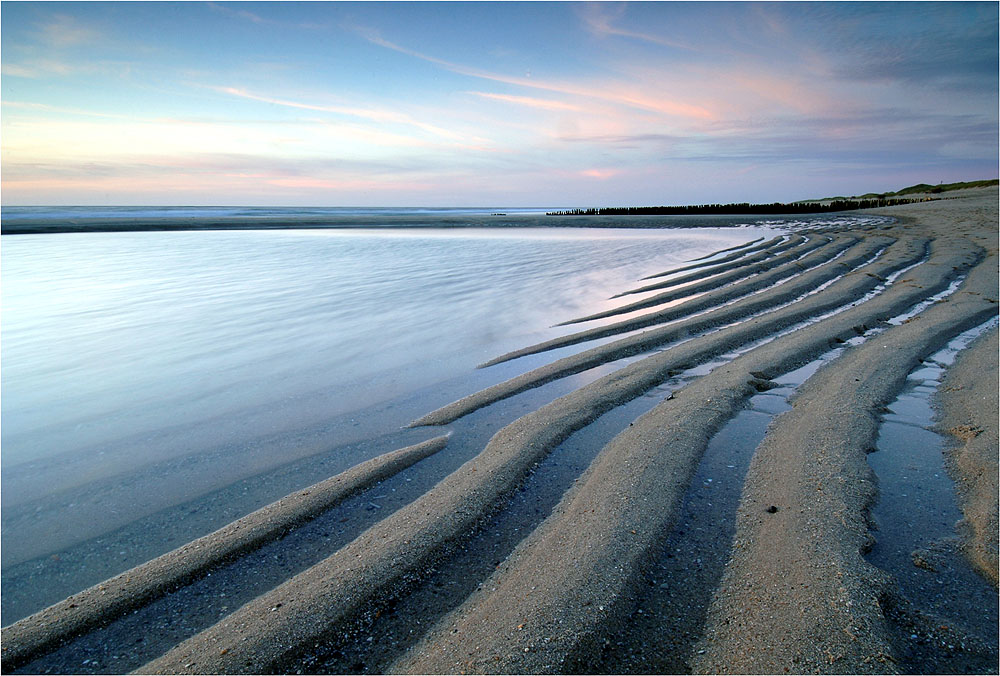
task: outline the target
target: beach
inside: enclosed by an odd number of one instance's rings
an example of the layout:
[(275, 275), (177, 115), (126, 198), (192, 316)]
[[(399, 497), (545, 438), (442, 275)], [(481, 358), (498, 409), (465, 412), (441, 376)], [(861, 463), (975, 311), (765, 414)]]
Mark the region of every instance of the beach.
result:
[[(982, 188), (944, 194), (942, 199), (864, 212), (894, 218), (850, 227), (827, 225), (749, 241), (694, 260), (675, 262), (621, 293), (609, 308), (565, 323), (559, 336), (488, 358), (481, 373), (530, 358), (532, 367), (413, 416), (407, 429), (423, 435), (399, 450), (302, 488), (217, 530), (9, 625), (1, 632), (4, 673), (846, 673), (996, 673), (997, 555), (997, 190)], [(870, 512), (879, 499), (880, 478), (869, 465), (886, 409), (922, 362), (969, 331), (975, 332), (933, 397), (939, 418), (924, 423), (941, 431), (962, 517), (951, 538), (912, 547), (952, 549), (974, 572), (980, 622), (947, 616), (900, 591), (892, 573), (875, 566), (866, 556), (880, 538)], [(764, 411), (760, 430), (737, 461), (736, 442), (721, 442), (744, 413)], [(421, 485), (419, 469), (458, 442), (474, 451)], [(946, 586), (945, 569), (915, 555), (913, 564)]]

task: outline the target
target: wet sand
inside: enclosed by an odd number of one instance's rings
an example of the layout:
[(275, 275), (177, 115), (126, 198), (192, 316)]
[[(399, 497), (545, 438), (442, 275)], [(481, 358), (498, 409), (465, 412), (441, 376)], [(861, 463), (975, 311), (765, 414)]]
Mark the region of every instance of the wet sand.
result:
[(951, 438), (951, 450), (946, 456), (951, 474), (957, 480), (964, 519), (960, 525), (964, 547), (973, 564), (996, 585), (998, 569), (997, 533), (1000, 529), (998, 525), (998, 427), (998, 392), (996, 386), (998, 367), (998, 332), (994, 329), (962, 353), (956, 363), (949, 371), (938, 398), (942, 416), (938, 426)]
[[(428, 490), (307, 568), (149, 655), (120, 662), (143, 673), (397, 672), (402, 673), (532, 673), (682, 669), (697, 672), (770, 673), (890, 673), (898, 671), (887, 601), (893, 597), (893, 580), (862, 557), (874, 536), (868, 515), (879, 481), (864, 461), (877, 436), (882, 408), (900, 391), (908, 373), (952, 337), (997, 315), (997, 191), (969, 190), (952, 199), (880, 210), (900, 222), (882, 227), (806, 232), (752, 246), (659, 275), (647, 298), (621, 306), (620, 313), (650, 312), (566, 334), (565, 338), (500, 357), (491, 364), (623, 334), (613, 340), (552, 361), (423, 416), (414, 425), (453, 426), (450, 445), (469, 421), (570, 376), (605, 367), (609, 371), (505, 424), (476, 454)], [(683, 528), (682, 508), (711, 437), (780, 376), (850, 342), (857, 342), (799, 386), (790, 411), (774, 419), (753, 457), (740, 493), (733, 540), (712, 543), (710, 552), (723, 572), (709, 588), (690, 590), (708, 610), (670, 618), (691, 640), (656, 635), (654, 618), (632, 642), (659, 660), (635, 663), (613, 657), (614, 639), (635, 631), (634, 613), (649, 584), (648, 574), (672, 534)], [(218, 578), (265, 542), (277, 548), (302, 521), (320, 517), (277, 504), (264, 509), (281, 524), (258, 542), (241, 546), (161, 585), (144, 585), (140, 567), (3, 629), (3, 670), (79, 672), (75, 656), (100, 624), (103, 644), (127, 637), (124, 617), (156, 602), (183, 613), (170, 597), (180, 587), (201, 585), (210, 571)], [(942, 425), (961, 441), (950, 465), (961, 488), (966, 551), (996, 587), (996, 331), (961, 356), (941, 391)], [(539, 513), (494, 562), (482, 545), (557, 454), (611, 414), (652, 396), (648, 408), (610, 437), (549, 511)], [(960, 636), (966, 669), (996, 670), (996, 637)], [(901, 324), (886, 323), (957, 282), (957, 290)], [(589, 322), (618, 313), (604, 313), (566, 324)], [(421, 452), (438, 451), (445, 441), (437, 440)]]

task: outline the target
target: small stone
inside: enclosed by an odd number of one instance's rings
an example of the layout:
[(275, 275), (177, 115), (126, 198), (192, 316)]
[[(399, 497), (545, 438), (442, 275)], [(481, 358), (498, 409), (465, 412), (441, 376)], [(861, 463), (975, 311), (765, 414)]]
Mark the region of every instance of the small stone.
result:
[(937, 572), (935, 568), (927, 559), (926, 552), (918, 549), (913, 551), (911, 554), (913, 565), (919, 568), (933, 572)]
[(777, 512), (778, 512), (778, 507), (774, 505), (770, 505), (765, 511), (768, 513), (773, 514)]

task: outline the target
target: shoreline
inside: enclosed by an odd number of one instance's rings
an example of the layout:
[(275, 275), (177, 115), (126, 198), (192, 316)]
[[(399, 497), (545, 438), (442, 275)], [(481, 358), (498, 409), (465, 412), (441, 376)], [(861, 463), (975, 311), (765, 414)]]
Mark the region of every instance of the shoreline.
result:
[[(460, 419), (489, 415), (507, 399), (569, 375), (625, 359), (623, 366), (508, 423), (474, 456), (434, 486), (316, 564), (204, 627), (168, 640), (163, 654), (127, 667), (149, 673), (336, 671), (539, 673), (581, 670), (607, 651), (606, 637), (625, 631), (647, 567), (676, 523), (679, 506), (709, 439), (756, 393), (773, 386), (773, 379), (866, 332), (961, 279), (959, 290), (917, 316), (844, 353), (799, 387), (793, 411), (775, 420), (752, 460), (738, 515), (736, 542), (719, 587), (701, 591), (713, 600), (688, 667), (695, 671), (891, 672), (897, 668), (881, 604), (892, 583), (860, 557), (870, 536), (866, 507), (875, 499), (864, 456), (878, 430), (878, 407), (893, 396), (920, 358), (966, 327), (996, 314), (997, 191), (989, 188), (963, 191), (952, 198), (873, 211), (899, 221), (842, 231), (830, 226), (775, 245), (755, 269), (757, 246), (717, 266), (708, 264), (669, 300), (680, 300), (700, 289), (698, 278), (705, 277), (704, 294), (646, 318), (570, 333), (556, 344), (524, 348), (490, 364), (621, 332), (628, 334), (615, 342), (543, 365), (518, 378), (418, 419), (413, 425), (456, 424), (453, 435), (463, 433)], [(541, 462), (600, 417), (735, 349), (737, 354), (707, 375), (689, 375), (607, 443), (554, 508), (469, 592), (443, 598), (431, 626), (419, 625), (403, 643), (365, 640), (382, 624), (422, 616), (417, 602), (434, 575), (482, 537), (482, 526), (502, 514)], [(973, 378), (968, 368), (944, 402), (946, 429), (975, 429), (979, 462), (996, 462), (996, 427), (951, 412), (982, 396), (996, 397), (995, 378)], [(86, 634), (33, 663), (22, 649), (30, 626), (38, 627), (46, 610), (3, 629), (3, 669), (74, 671), (66, 661), (87, 642)], [(973, 548), (996, 549), (996, 531), (979, 527), (984, 518), (967, 512)], [(996, 492), (995, 482), (969, 489), (969, 506)], [(808, 614), (836, 602), (851, 612)], [(978, 465), (955, 461), (956, 472), (963, 478)], [(995, 641), (990, 654), (968, 657), (996, 663)], [(344, 655), (366, 655), (361, 670)], [(816, 464), (816, 439), (830, 439), (820, 447), (823, 462)], [(76, 629), (51, 639), (51, 646), (81, 630)], [(886, 360), (881, 341), (896, 346)], [(323, 665), (311, 660), (317, 653), (329, 656)], [(114, 624), (101, 636), (115, 640)], [(668, 320), (670, 325), (633, 333)]]
[(491, 230), (536, 228), (609, 229), (675, 229), (731, 227), (739, 225), (758, 225), (766, 228), (774, 220), (786, 221), (798, 219), (833, 219), (850, 214), (864, 218), (866, 212), (719, 214), (685, 215), (551, 216), (542, 211), (512, 211), (501, 214), (489, 214), (478, 212), (427, 212), (360, 213), (332, 208), (323, 214), (305, 213), (289, 208), (270, 210), (263, 214), (206, 215), (195, 208), (192, 214), (177, 213), (149, 216), (114, 216), (86, 214), (68, 216), (53, 214), (41, 217), (29, 215), (6, 216), (0, 226), (0, 235), (89, 234), (120, 232), (260, 231), (291, 230), (343, 231), (366, 230), (390, 232), (410, 229), (427, 231), (440, 230), (459, 233), (464, 230), (487, 229)]

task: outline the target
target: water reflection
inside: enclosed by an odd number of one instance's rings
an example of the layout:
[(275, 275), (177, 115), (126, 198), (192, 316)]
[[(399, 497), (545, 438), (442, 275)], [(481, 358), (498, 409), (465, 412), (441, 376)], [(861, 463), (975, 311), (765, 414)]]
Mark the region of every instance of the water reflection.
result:
[[(323, 445), (302, 432), (338, 416), (365, 417), (372, 406), (468, 371), (492, 356), (572, 330), (548, 328), (558, 321), (613, 306), (608, 297), (648, 274), (660, 272), (693, 257), (761, 236), (750, 229), (649, 231), (552, 229), (509, 230), (153, 232), (8, 236), (3, 240), (2, 429), (3, 566), (52, 552), (178, 502), (315, 452)], [(365, 429), (398, 429), (400, 420), (367, 420)]]

